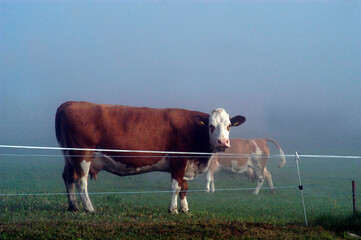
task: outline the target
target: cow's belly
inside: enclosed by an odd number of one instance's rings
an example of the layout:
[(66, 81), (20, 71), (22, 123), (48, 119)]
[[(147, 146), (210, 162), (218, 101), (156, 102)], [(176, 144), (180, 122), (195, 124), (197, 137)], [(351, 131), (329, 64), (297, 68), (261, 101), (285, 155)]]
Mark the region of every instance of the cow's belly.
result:
[(224, 166), (220, 165), (221, 169), (227, 170), (237, 174), (241, 174), (246, 173), (251, 166), (251, 162), (249, 161), (245, 163), (237, 161), (238, 160), (232, 160), (229, 165)]
[(130, 167), (123, 163), (115, 160), (110, 156), (97, 152), (95, 152), (93, 157), (91, 165), (91, 169), (96, 172), (103, 170), (105, 170), (114, 174), (121, 176), (140, 174), (154, 171), (158, 171), (169, 172), (170, 168), (170, 163), (168, 159), (164, 157), (156, 163), (152, 165), (147, 165), (135, 168), (134, 167)]

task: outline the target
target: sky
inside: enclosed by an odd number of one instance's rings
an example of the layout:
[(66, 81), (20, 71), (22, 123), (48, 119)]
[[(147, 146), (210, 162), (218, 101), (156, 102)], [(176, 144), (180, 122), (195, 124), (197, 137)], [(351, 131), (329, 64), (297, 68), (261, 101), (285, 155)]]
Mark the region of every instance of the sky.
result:
[(349, 1), (6, 1), (0, 0), (0, 144), (20, 145), (57, 146), (54, 125), (54, 118), (57, 107), (62, 103), (69, 100), (160, 108), (182, 108), (210, 113), (214, 108), (223, 107), (231, 116), (242, 115), (248, 119), (243, 125), (231, 130), (231, 137), (240, 138), (270, 137), (275, 139), (287, 153), (298, 151), (305, 154), (361, 154), (361, 1)]

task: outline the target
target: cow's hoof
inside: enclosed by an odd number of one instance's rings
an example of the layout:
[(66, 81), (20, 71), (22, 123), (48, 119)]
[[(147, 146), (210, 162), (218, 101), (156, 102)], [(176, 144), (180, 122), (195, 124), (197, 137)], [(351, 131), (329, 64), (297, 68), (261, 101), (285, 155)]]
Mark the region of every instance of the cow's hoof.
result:
[(73, 212), (79, 212), (80, 210), (77, 204), (76, 205), (74, 204), (75, 205), (72, 204), (70, 205), (69, 206), (68, 211)]
[(187, 209), (183, 209), (179, 212), (182, 213), (188, 214), (188, 210)]
[(277, 192), (275, 191), (277, 190), (274, 189), (270, 190), (271, 195), (272, 194), (275, 194)]
[(170, 214), (178, 214), (178, 210), (174, 209), (176, 210), (169, 209), (168, 212)]
[(95, 209), (93, 208), (89, 209), (84, 209), (86, 212), (90, 213), (94, 213), (95, 211)]
[(70, 209), (69, 209), (66, 211), (76, 214), (80, 212), (80, 210)]
[(192, 213), (191, 213), (187, 211), (181, 211), (181, 213), (185, 214), (187, 216), (192, 216)]

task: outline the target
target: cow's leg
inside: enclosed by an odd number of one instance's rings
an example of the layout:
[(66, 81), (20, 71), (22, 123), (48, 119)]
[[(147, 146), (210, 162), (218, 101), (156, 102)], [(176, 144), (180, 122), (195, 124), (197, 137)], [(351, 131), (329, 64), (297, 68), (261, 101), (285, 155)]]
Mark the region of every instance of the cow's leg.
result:
[(264, 174), (265, 178), (268, 183), (270, 187), (270, 192), (273, 193), (275, 192), (274, 186), (273, 184), (271, 172), (269, 171), (265, 168), (264, 170)]
[(171, 186), (172, 192), (170, 204), (169, 209), (169, 213), (178, 213), (177, 206), (177, 201), (180, 190), (181, 192), (181, 187), (176, 179), (172, 178)]
[(258, 194), (261, 187), (264, 181), (264, 178), (261, 176), (258, 177), (257, 186), (254, 192), (253, 193), (257, 195)]
[(219, 165), (218, 161), (218, 157), (212, 156), (210, 160), (210, 164), (209, 164), (206, 177), (207, 181), (207, 185), (206, 188), (207, 192), (211, 191), (212, 193), (215, 192), (214, 181), (214, 174), (217, 169)]
[(69, 163), (70, 159), (66, 157), (65, 158), (65, 164), (63, 174), (62, 176), (66, 187), (68, 200), (69, 206), (68, 210), (71, 211), (79, 211), (79, 207), (77, 201), (75, 193), (75, 182), (74, 178), (75, 174), (74, 169), (70, 162)]
[(250, 166), (249, 167), (248, 165), (247, 170), (245, 173), (247, 177), (250, 182), (254, 183), (255, 179), (255, 176), (253, 168)]
[(188, 213), (189, 207), (188, 209), (188, 204), (186, 196), (186, 192), (188, 189), (188, 182), (185, 180), (184, 179), (181, 186), (180, 199), (180, 209), (182, 213)]
[(214, 193), (215, 191), (214, 178), (214, 174), (212, 174), (211, 183), (211, 192)]
[(206, 177), (207, 183), (206, 188), (207, 192), (211, 192), (209, 191), (213, 192), (211, 193), (215, 192), (214, 181), (214, 173), (210, 170), (208, 170), (207, 173)]
[(76, 182), (76, 186), (83, 204), (85, 211), (89, 212), (93, 212), (95, 211), (93, 207), (88, 194), (87, 185), (89, 171), (91, 162), (84, 159), (80, 162), (80, 170), (78, 174), (78, 178)]
[(206, 187), (206, 191), (209, 192), (210, 192), (210, 188), (211, 176), (210, 177), (211, 174), (209, 170), (208, 170), (206, 174), (206, 182), (207, 180)]
[(262, 167), (258, 164), (255, 164), (254, 168), (254, 172), (255, 178), (257, 181), (257, 186), (253, 193), (256, 194), (258, 194), (263, 183), (264, 182), (263, 171), (261, 168)]

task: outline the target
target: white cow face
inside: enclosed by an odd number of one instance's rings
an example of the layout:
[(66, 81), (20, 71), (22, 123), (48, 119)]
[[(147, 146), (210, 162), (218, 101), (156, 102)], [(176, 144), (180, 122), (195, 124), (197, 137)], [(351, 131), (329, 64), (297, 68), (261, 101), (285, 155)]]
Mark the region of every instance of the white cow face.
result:
[(238, 126), (245, 122), (245, 117), (241, 116), (236, 116), (231, 119), (228, 114), (225, 110), (221, 108), (216, 108), (218, 109), (213, 110), (210, 115), (208, 119), (207, 124), (202, 122), (201, 123), (209, 127), (208, 128), (210, 145), (214, 152), (224, 151), (230, 147), (229, 132), (230, 134), (230, 127), (234, 126)]

